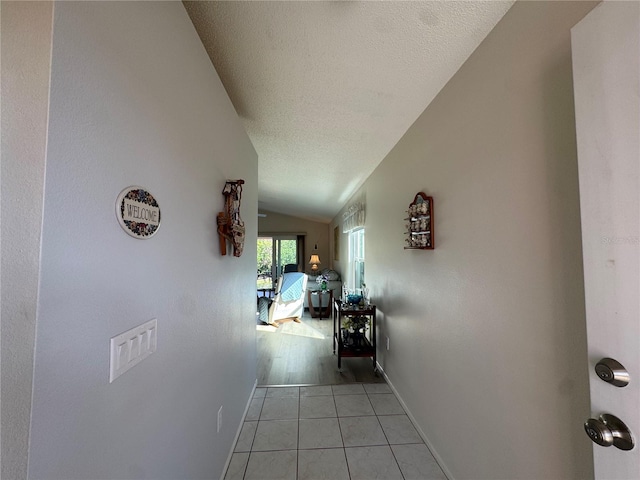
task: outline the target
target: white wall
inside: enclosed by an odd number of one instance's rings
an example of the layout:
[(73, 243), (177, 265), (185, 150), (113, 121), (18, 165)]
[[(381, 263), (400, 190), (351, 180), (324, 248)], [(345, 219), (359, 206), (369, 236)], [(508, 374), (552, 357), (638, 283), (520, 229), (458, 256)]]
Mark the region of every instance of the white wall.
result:
[(2, 237), (1, 256), (2, 287), (1, 292), (1, 398), (2, 448), (0, 477), (8, 479), (26, 478), (27, 465), (38, 284), (45, 162), (52, 22), (52, 2), (1, 2), (2, 111), (1, 120)]
[[(255, 241), (257, 233), (257, 157), (181, 3), (175, 2), (63, 2), (55, 3), (49, 129), (29, 469), (30, 478), (62, 479), (111, 478), (217, 478), (221, 473), (255, 379)], [(162, 223), (154, 238), (135, 240), (122, 231), (115, 218), (115, 199), (121, 190), (130, 185), (143, 185), (157, 197), (162, 211)], [(109, 385), (109, 338), (153, 318), (158, 318), (158, 349), (148, 358)], [(223, 206), (222, 188), (226, 179), (245, 179), (242, 210), (248, 233), (243, 257), (220, 257), (215, 217)], [(216, 434), (216, 415), (223, 404), (223, 429)]]
[[(393, 149), (356, 195), (366, 194), (366, 281), (380, 310), (379, 341), (390, 336), (390, 351), (379, 351), (379, 360), (453, 479), (547, 479), (592, 478), (591, 445), (581, 425), (589, 415), (584, 299), (570, 45), (570, 30), (595, 4), (578, 2), (517, 2)], [(436, 249), (432, 251), (403, 250), (406, 210), (418, 190), (434, 197)]]

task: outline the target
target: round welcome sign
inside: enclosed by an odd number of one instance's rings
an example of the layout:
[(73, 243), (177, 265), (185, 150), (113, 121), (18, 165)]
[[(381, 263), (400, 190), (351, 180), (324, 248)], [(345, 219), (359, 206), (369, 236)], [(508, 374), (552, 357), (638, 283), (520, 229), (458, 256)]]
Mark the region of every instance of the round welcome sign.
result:
[(123, 190), (119, 195), (116, 204), (116, 213), (118, 221), (125, 232), (133, 237), (140, 239), (145, 239), (154, 235), (159, 228), (161, 217), (160, 208), (155, 198), (145, 188), (138, 186), (130, 186)]

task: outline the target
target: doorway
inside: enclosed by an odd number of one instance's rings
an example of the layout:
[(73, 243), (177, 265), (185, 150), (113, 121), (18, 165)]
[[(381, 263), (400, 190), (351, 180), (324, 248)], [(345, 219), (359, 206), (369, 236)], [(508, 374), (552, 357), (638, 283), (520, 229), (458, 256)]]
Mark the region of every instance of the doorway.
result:
[(280, 275), (284, 272), (285, 266), (290, 265), (296, 265), (296, 271), (298, 268), (298, 261), (299, 255), (298, 240), (295, 235), (279, 235), (275, 236), (259, 236), (257, 242), (257, 289), (263, 291), (266, 289), (274, 289)]

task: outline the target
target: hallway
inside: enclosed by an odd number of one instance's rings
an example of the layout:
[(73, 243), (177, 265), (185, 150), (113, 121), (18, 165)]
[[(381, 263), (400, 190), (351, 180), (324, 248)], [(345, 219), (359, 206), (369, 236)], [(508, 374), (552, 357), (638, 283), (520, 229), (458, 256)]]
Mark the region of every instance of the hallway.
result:
[[(259, 460), (294, 457), (290, 478), (322, 477), (307, 473), (311, 454), (343, 456), (344, 460), (320, 463), (346, 466), (348, 477), (375, 476), (357, 463), (371, 449), (387, 452), (389, 472), (411, 479), (400, 451), (413, 443), (396, 444), (384, 424), (402, 413), (382, 414), (364, 385), (383, 385), (386, 380), (448, 478), (588, 478), (606, 470), (597, 457), (618, 459), (609, 449), (595, 449), (581, 425), (596, 412), (614, 407), (593, 403), (591, 380), (608, 395), (610, 387), (593, 376), (594, 360), (622, 352), (599, 348), (592, 356), (592, 304), (604, 313), (598, 317), (611, 332), (623, 316), (614, 302), (592, 299), (620, 284), (636, 300), (635, 283), (616, 279), (617, 272), (631, 272), (625, 254), (638, 255), (637, 197), (612, 209), (599, 194), (624, 190), (584, 187), (583, 116), (593, 107), (594, 89), (580, 86), (575, 26), (607, 12), (637, 21), (639, 2), (3, 2), (2, 479), (223, 479), (245, 421), (251, 442), (236, 454), (242, 478), (268, 470)], [(366, 232), (366, 284), (379, 315), (377, 355), (386, 375), (376, 377), (369, 359), (347, 359), (339, 372), (325, 329), (330, 319), (283, 325), (277, 332), (255, 331), (257, 235), (270, 232), (305, 237), (304, 270), (316, 249), (321, 267), (339, 271), (343, 285), (354, 288), (349, 236), (353, 211), (361, 211)], [(440, 61), (454, 68), (404, 125), (382, 107), (388, 103), (416, 107), (395, 66), (414, 68), (406, 54), (422, 54), (436, 48)], [(624, 35), (603, 73), (588, 78), (613, 81), (616, 97), (632, 86), (637, 94), (638, 35), (629, 34), (619, 21), (584, 46), (586, 58)], [(243, 179), (244, 254), (223, 256), (216, 221), (228, 179)], [(442, 13), (454, 13), (464, 30), (477, 15), (499, 6), (506, 11), (465, 56), (451, 56), (448, 42), (427, 43), (433, 30), (449, 28)], [(123, 227), (127, 214), (115, 206), (122, 190), (137, 185), (155, 199), (162, 227), (152, 237), (132, 237)], [(418, 191), (433, 197), (433, 250), (408, 249), (405, 213)], [(208, 51), (186, 7), (223, 9), (234, 17), (210, 17), (229, 31), (228, 42)], [(262, 159), (279, 149), (267, 143), (312, 134), (313, 154), (305, 159), (299, 152), (278, 169), (266, 169)], [(613, 120), (638, 102), (616, 100), (615, 116), (592, 116), (612, 122), (594, 130), (638, 143), (637, 116)], [(139, 341), (111, 350), (111, 339), (156, 319), (155, 353), (139, 362)], [(595, 155), (601, 180), (636, 182), (637, 163), (619, 170), (612, 161), (629, 155)], [(265, 14), (288, 27), (266, 37), (267, 57), (257, 56), (248, 16), (263, 25)], [(307, 424), (333, 424), (333, 447), (304, 444)], [(369, 422), (373, 445), (350, 444), (351, 422)], [(385, 40), (362, 70), (345, 61), (371, 46), (362, 40)], [(271, 85), (318, 86), (317, 94), (275, 96)], [(315, 106), (334, 120), (327, 127), (299, 114), (300, 107)], [(348, 72), (354, 90), (363, 94), (341, 95), (333, 64)], [(268, 387), (298, 386), (296, 400), (270, 400)], [(333, 147), (349, 124), (357, 144), (340, 154)], [(595, 258), (605, 274), (585, 287), (588, 259)], [(264, 441), (269, 425), (296, 427), (291, 435)], [(397, 136), (379, 156), (361, 154), (395, 131)], [(305, 47), (298, 62), (280, 41), (284, 36)], [(372, 86), (379, 76), (397, 87), (388, 99)], [(583, 218), (605, 229), (597, 234), (581, 224), (587, 201), (597, 213)], [(414, 25), (420, 41), (402, 44), (403, 25)], [(270, 105), (289, 105), (292, 115), (262, 115)], [(257, 381), (259, 389), (253, 419), (244, 419)], [(245, 75), (230, 76), (232, 57), (246, 64)], [(347, 188), (318, 180), (314, 171), (332, 174)], [(639, 410), (613, 412), (633, 427)], [(364, 392), (340, 395), (338, 385), (361, 385)], [(330, 395), (310, 395), (307, 386), (330, 386)], [(276, 177), (298, 178), (295, 190), (282, 187)], [(269, 418), (278, 404), (296, 418)], [(307, 403), (317, 402), (318, 416), (306, 419)], [(136, 365), (112, 382), (111, 370)], [(431, 69), (408, 80), (434, 79)], [(263, 349), (273, 341), (275, 356), (263, 357)], [(388, 14), (399, 4), (407, 18)], [(250, 99), (230, 85), (249, 87)], [(272, 126), (255, 130), (257, 117)], [(363, 116), (373, 117), (377, 126), (369, 129)], [(626, 457), (639, 464), (639, 449)], [(627, 344), (640, 336), (623, 332)], [(231, 25), (239, 25), (248, 36), (239, 36)], [(327, 44), (336, 46), (336, 55), (327, 55)], [(379, 162), (365, 170), (359, 161)], [(350, 417), (343, 408), (359, 405)]]
[(290, 385), (332, 385), (346, 383), (373, 383), (384, 382), (382, 375), (373, 372), (371, 358), (343, 358), (342, 371), (338, 370), (337, 358), (332, 349), (333, 319), (313, 319), (306, 310), (301, 323), (287, 322), (276, 328), (269, 326), (257, 325), (257, 377), (259, 386)]
[(330, 479), (334, 480), (405, 479), (445, 480), (445, 477), (392, 391), (385, 383), (368, 383), (298, 387), (259, 387), (255, 392), (224, 480), (307, 480)]

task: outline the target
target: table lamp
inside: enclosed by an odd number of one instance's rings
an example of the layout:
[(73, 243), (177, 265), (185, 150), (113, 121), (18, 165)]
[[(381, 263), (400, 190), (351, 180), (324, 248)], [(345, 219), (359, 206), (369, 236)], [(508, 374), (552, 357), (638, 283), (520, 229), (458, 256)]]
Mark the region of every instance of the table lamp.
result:
[(311, 268), (312, 272), (316, 272), (318, 269), (318, 265), (322, 263), (321, 262), (318, 255), (316, 254), (312, 254), (310, 258), (309, 264), (313, 265), (312, 266)]

